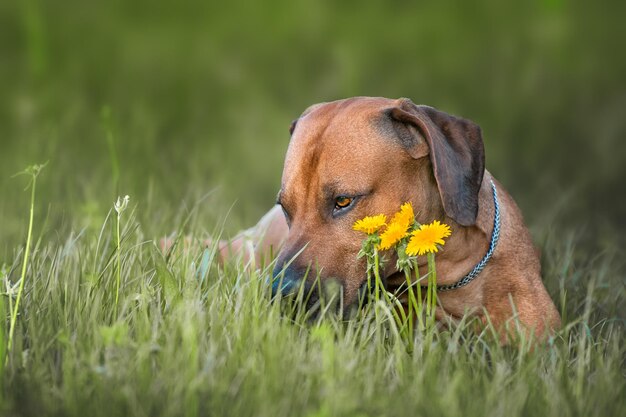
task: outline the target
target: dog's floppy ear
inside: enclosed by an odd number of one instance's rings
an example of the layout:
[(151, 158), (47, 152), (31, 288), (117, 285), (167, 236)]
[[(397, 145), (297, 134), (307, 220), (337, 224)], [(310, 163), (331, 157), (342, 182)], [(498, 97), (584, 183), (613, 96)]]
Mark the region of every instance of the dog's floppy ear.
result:
[(435, 177), (445, 212), (449, 216), (462, 226), (469, 226), (475, 224), (478, 211), (478, 195), (484, 174), (485, 164), (484, 147), (480, 127), (471, 121), (455, 117), (427, 106), (417, 106), (408, 99), (399, 99), (397, 107), (392, 108), (389, 114), (394, 119), (417, 129), (424, 138), (428, 148), (426, 152), (423, 141), (416, 140), (408, 150), (413, 157), (421, 157), (429, 154)]

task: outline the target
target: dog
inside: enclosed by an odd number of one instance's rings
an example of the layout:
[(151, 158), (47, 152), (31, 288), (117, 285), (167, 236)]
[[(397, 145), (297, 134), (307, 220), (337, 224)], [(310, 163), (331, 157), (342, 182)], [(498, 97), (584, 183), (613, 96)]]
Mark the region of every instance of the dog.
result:
[[(223, 260), (240, 254), (253, 265), (278, 252), (274, 274), (287, 284), (277, 290), (295, 286), (305, 277), (308, 282), (316, 275), (306, 273), (311, 268), (316, 269), (321, 280), (335, 278), (341, 285), (345, 305), (354, 304), (366, 280), (366, 260), (356, 258), (364, 236), (351, 228), (355, 221), (367, 215), (383, 213), (389, 217), (405, 202), (412, 202), (418, 223), (428, 223), (436, 219), (450, 226), (452, 233), (444, 247), (436, 256), (438, 295), (437, 320), (457, 320), (467, 314), (477, 316), (484, 324), (491, 323), (505, 340), (507, 324), (514, 321), (539, 338), (545, 337), (560, 327), (560, 315), (542, 283), (539, 258), (517, 205), (501, 184), (485, 169), (485, 156), (481, 128), (471, 121), (452, 116), (429, 106), (417, 105), (407, 98), (396, 99), (356, 97), (311, 106), (290, 126), (291, 137), (286, 156), (277, 203), (256, 225), (228, 242), (221, 242), (220, 250)], [(385, 264), (381, 273), (388, 291), (399, 287), (405, 282), (393, 259)], [(418, 256), (419, 270), (426, 270), (426, 256)]]

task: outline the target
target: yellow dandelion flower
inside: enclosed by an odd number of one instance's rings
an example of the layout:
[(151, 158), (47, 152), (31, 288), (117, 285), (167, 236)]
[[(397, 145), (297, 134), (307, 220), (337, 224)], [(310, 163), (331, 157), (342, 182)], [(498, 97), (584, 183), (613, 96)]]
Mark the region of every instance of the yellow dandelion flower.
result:
[(397, 223), (401, 225), (405, 225), (405, 230), (414, 223), (415, 219), (414, 212), (411, 203), (407, 202), (402, 205), (400, 211), (395, 214), (392, 220), (392, 223)]
[(390, 249), (394, 245), (406, 236), (406, 231), (408, 226), (402, 223), (396, 222), (391, 222), (385, 230), (380, 236), (381, 240), (379, 247), (379, 249), (384, 250)]
[(373, 216), (367, 216), (364, 218), (356, 221), (353, 226), (353, 229), (357, 231), (363, 232), (369, 235), (374, 233), (386, 224), (386, 216), (383, 214)]
[(443, 224), (436, 220), (427, 225), (422, 225), (416, 230), (411, 233), (411, 238), (407, 244), (406, 253), (411, 256), (419, 255), (423, 255), (426, 253), (435, 253), (439, 251), (437, 245), (443, 246), (445, 243), (443, 239), (451, 235), (450, 226)]

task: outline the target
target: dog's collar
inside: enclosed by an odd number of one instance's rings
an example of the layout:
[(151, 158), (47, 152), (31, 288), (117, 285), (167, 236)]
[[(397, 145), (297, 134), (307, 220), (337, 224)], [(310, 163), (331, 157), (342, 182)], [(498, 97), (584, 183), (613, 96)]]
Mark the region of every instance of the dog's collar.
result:
[(494, 252), (499, 239), (501, 223), (500, 222), (500, 207), (498, 199), (496, 187), (492, 179), (491, 184), (493, 192), (494, 206), (495, 210), (494, 217), (494, 224), (488, 251), (478, 264), (476, 264), (472, 270), (467, 274), (455, 283), (447, 285), (437, 285), (437, 291), (448, 291), (460, 288), (468, 284), (477, 277), (487, 264), (491, 258)]

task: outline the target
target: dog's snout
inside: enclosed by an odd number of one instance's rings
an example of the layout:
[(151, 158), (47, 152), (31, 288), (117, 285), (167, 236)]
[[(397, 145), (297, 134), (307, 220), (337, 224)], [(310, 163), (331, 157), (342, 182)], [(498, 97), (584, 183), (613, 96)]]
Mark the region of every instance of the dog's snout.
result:
[(326, 276), (321, 278), (319, 271), (311, 271), (311, 267), (304, 268), (302, 265), (297, 265), (293, 264), (280, 267), (278, 263), (273, 272), (272, 285), (272, 297), (276, 299), (285, 298), (294, 301), (299, 305), (306, 308), (307, 312), (309, 318), (315, 318), (319, 314), (322, 307), (328, 311), (333, 311), (338, 312), (343, 307), (343, 286), (339, 278)]

